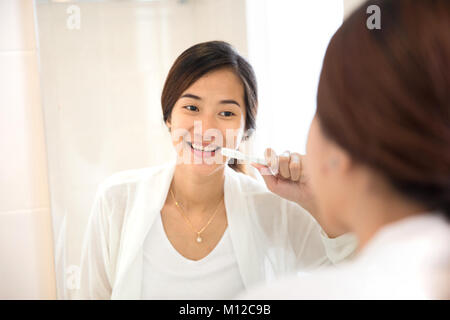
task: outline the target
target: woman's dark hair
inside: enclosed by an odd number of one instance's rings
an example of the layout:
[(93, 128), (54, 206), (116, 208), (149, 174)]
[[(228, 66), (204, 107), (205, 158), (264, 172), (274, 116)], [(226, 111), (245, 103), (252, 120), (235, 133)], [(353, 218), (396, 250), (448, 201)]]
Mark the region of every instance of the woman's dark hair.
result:
[[(161, 100), (164, 121), (170, 120), (172, 110), (176, 102), (184, 91), (196, 81), (207, 73), (220, 69), (227, 68), (231, 69), (241, 80), (243, 85), (246, 117), (245, 130), (248, 135), (244, 138), (248, 138), (255, 129), (256, 125), (257, 103), (257, 83), (253, 68), (245, 59), (236, 52), (230, 44), (222, 41), (211, 41), (197, 44), (187, 49), (177, 58), (169, 72), (163, 88)], [(233, 162), (228, 165), (237, 171), (246, 172), (244, 165)]]
[[(347, 19), (333, 37), (327, 50), (320, 79), (317, 101), (317, 116), (322, 130), (328, 137), (346, 150), (357, 161), (378, 171), (403, 195), (424, 205), (431, 210), (443, 212), (450, 218), (450, 1), (446, 0), (384, 0), (366, 2)], [(366, 10), (369, 5), (378, 5), (381, 15), (381, 29), (369, 30), (366, 26), (367, 15)]]

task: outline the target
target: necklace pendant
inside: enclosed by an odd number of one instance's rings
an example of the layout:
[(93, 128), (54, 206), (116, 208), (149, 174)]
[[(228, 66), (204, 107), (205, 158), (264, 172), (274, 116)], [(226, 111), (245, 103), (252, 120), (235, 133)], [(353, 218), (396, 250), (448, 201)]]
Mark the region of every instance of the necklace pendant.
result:
[(196, 239), (197, 243), (201, 243), (202, 241), (202, 239), (199, 234)]

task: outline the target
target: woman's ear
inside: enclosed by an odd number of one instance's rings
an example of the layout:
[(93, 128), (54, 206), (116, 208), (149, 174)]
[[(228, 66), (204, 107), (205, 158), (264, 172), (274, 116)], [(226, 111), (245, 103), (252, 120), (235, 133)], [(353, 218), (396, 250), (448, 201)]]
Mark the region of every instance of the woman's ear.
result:
[(340, 148), (334, 148), (329, 157), (328, 162), (329, 169), (334, 171), (338, 171), (343, 175), (345, 175), (349, 173), (353, 166), (352, 164), (352, 160), (349, 154), (345, 151)]
[(171, 126), (170, 119), (169, 119), (165, 121), (165, 123), (167, 127), (169, 132), (171, 132)]

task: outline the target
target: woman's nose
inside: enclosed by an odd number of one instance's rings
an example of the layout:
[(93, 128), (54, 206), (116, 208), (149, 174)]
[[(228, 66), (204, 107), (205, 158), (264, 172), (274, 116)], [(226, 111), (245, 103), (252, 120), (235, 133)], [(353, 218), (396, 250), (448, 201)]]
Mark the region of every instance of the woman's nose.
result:
[(209, 130), (211, 130), (218, 129), (216, 119), (211, 115), (203, 115), (202, 117), (195, 121), (197, 123), (194, 123), (195, 128), (199, 131), (201, 131), (202, 134)]
[(194, 139), (200, 139), (203, 141), (212, 141), (218, 138), (222, 133), (219, 129), (215, 118), (211, 115), (203, 115), (203, 116), (194, 121)]

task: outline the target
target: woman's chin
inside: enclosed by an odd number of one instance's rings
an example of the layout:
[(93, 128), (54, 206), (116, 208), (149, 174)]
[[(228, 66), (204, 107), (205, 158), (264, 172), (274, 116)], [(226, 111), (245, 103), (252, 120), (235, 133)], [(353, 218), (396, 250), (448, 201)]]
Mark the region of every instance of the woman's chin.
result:
[(199, 174), (204, 175), (208, 175), (212, 173), (219, 168), (223, 167), (219, 164), (213, 163), (215, 164), (206, 164), (192, 165), (193, 168), (191, 169), (193, 170)]
[(188, 170), (197, 174), (202, 175), (208, 175), (210, 174), (219, 168), (223, 167), (226, 163), (226, 159), (222, 159), (222, 157), (201, 158), (197, 157), (193, 157), (188, 161), (183, 161), (183, 158), (178, 158), (178, 163), (184, 166)]

